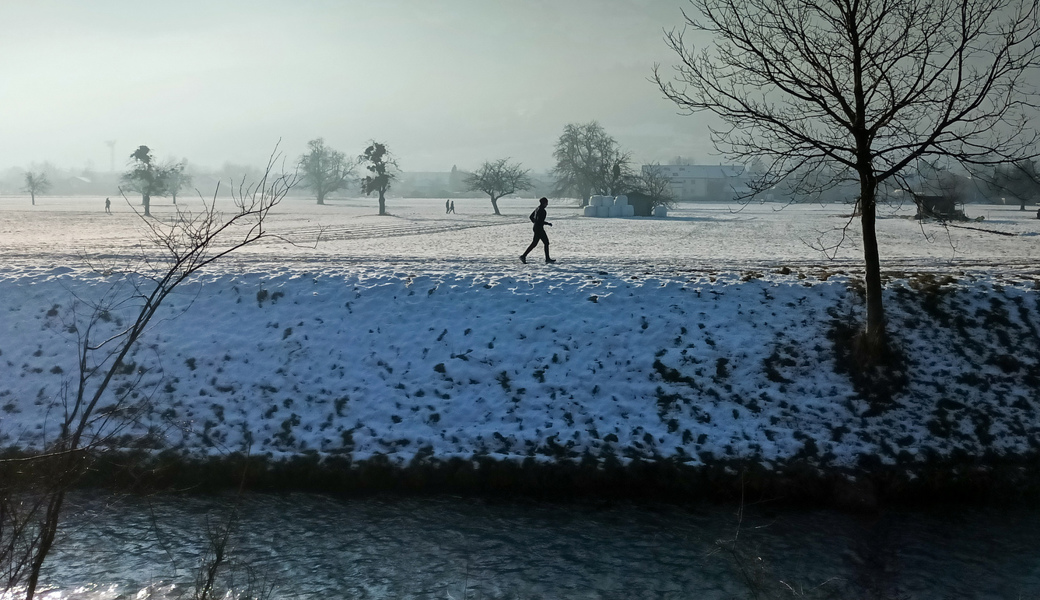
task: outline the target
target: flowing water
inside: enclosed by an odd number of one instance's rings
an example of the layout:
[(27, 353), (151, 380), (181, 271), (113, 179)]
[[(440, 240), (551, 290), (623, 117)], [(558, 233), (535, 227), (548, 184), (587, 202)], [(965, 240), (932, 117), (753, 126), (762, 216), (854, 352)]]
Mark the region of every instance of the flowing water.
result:
[[(619, 598), (751, 598), (743, 572), (777, 590), (781, 581), (803, 592), (824, 584), (820, 591), (860, 591), (854, 597), (1038, 599), (1040, 590), (1040, 513), (1021, 509), (902, 511), (867, 516), (825, 511), (775, 510), (752, 505), (739, 520), (736, 508), (710, 505), (561, 504), (489, 501), (464, 498), (385, 498), (345, 499), (309, 494), (272, 495), (250, 494), (242, 498), (182, 496), (122, 497), (83, 494), (76, 496), (43, 578), (48, 599), (190, 598), (210, 539), (239, 507), (218, 583), (241, 592), (272, 588), (270, 598)], [(716, 540), (731, 540), (737, 537), (736, 553), (720, 548)]]

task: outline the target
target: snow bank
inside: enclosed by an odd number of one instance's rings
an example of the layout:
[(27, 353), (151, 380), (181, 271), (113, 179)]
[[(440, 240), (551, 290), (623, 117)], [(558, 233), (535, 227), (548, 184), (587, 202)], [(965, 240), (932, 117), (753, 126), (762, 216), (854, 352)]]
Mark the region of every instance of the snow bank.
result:
[[(1036, 411), (1040, 404), (1040, 305), (1032, 283), (1008, 284), (987, 279), (894, 281), (887, 290), (890, 322), (911, 360), (911, 385), (887, 411), (877, 412), (857, 395), (846, 376), (836, 373), (830, 333), (835, 320), (859, 319), (860, 299), (846, 278), (812, 279), (796, 274), (651, 277), (572, 273), (533, 279), (506, 273), (455, 275), (250, 272), (207, 276), (185, 285), (171, 299), (130, 359), (130, 366), (111, 388), (108, 403), (140, 376), (135, 393), (145, 415), (123, 434), (147, 435), (152, 445), (198, 456), (243, 451), (284, 456), (310, 451), (360, 460), (381, 455), (403, 464), (420, 454), (442, 459), (480, 455), (512, 460), (530, 457), (545, 461), (579, 457), (670, 458), (693, 465), (729, 458), (770, 463), (799, 458), (823, 465), (851, 466), (869, 455), (889, 464), (963, 452), (1016, 454), (1034, 450), (1040, 435)], [(112, 290), (119, 277), (56, 269), (0, 274), (5, 315), (0, 334), (0, 445), (36, 449), (54, 435), (63, 384), (76, 373), (75, 351), (87, 304), (105, 297), (121, 298), (127, 289)], [(126, 305), (107, 314), (99, 326), (115, 332), (129, 319)]]
[[(848, 205), (680, 205), (664, 220), (580, 219), (581, 209), (553, 200), (550, 207), (555, 265), (521, 265), (515, 256), (530, 242), (531, 199), (503, 199), (503, 216), (492, 215), (485, 199), (457, 199), (458, 215), (444, 215), (440, 201), (390, 199), (391, 216), (375, 216), (372, 199), (335, 200), (317, 207), (312, 199), (292, 198), (271, 215), (270, 231), (279, 236), (222, 260), (213, 272), (180, 288), (148, 330), (104, 402), (126, 393), (143, 412), (114, 441), (202, 457), (245, 450), (280, 457), (308, 454), (354, 459), (381, 457), (398, 464), (419, 456), (528, 460), (669, 458), (692, 466), (736, 460), (772, 465), (792, 460), (842, 467), (868, 461), (902, 465), (948, 456), (1022, 455), (1036, 451), (1040, 379), (1036, 219), (1011, 207), (970, 205), (969, 216), (986, 216), (985, 227), (1009, 236), (914, 221), (911, 207), (888, 208), (877, 222), (887, 280), (886, 309), (892, 331), (909, 359), (909, 386), (882, 412), (862, 400), (834, 360), (833, 325), (863, 318), (856, 278), (863, 257)], [(0, 238), (0, 299), (0, 447), (38, 448), (54, 436), (64, 385), (76, 376), (76, 347), (93, 303), (134, 297), (118, 273), (153, 253), (140, 218), (118, 202), (106, 216), (102, 199), (44, 197), (32, 208), (24, 198), (0, 198), (5, 233)], [(133, 304), (124, 302), (97, 321), (94, 340), (118, 332), (127, 322)], [(187, 198), (173, 205), (153, 204), (158, 219), (171, 219), (197, 201)]]

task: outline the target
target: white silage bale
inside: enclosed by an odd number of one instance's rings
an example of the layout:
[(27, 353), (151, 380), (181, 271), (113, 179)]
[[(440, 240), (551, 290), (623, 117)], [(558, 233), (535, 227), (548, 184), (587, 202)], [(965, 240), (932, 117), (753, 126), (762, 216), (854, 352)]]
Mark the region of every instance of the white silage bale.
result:
[(610, 217), (621, 217), (621, 206), (610, 206), (608, 208)]
[(604, 205), (603, 196), (595, 195), (590, 198), (590, 205), (595, 207), (599, 207)]
[(597, 217), (609, 217), (609, 207), (605, 206), (597, 206)]
[(655, 217), (667, 217), (667, 209), (664, 205), (659, 205), (654, 208), (653, 213)]
[(621, 216), (628, 217), (634, 217), (634, 206), (626, 204), (623, 208), (623, 215)]
[(628, 199), (626, 195), (618, 195), (614, 200), (614, 204), (617, 206), (628, 206)]
[(584, 207), (584, 217), (593, 217), (597, 216), (597, 207), (591, 205)]

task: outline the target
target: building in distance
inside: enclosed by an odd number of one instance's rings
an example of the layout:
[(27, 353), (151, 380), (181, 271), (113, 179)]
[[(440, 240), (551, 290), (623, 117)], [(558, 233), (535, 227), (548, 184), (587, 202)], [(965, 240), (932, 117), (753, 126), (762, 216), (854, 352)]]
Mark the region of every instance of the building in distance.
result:
[(670, 181), (672, 197), (681, 202), (731, 202), (750, 193), (745, 167), (737, 165), (642, 165), (643, 172), (653, 169)]

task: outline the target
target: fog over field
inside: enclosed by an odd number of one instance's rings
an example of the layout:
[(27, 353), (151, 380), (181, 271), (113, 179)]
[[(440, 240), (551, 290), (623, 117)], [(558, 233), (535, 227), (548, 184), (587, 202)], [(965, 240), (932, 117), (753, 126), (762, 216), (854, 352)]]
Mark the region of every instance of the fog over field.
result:
[(0, 103), (5, 107), (0, 119), (0, 169), (48, 161), (63, 167), (110, 171), (111, 156), (106, 141), (114, 141), (114, 170), (122, 170), (130, 153), (140, 144), (150, 145), (161, 158), (172, 157), (205, 166), (262, 163), (276, 140), (291, 157), (303, 152), (306, 141), (319, 137), (355, 156), (372, 137), (388, 142), (408, 171), (447, 171), (454, 165), (472, 170), (484, 160), (509, 156), (538, 171), (552, 167), (552, 143), (566, 123), (598, 120), (643, 162), (666, 161), (680, 154), (715, 163), (702, 121), (680, 117), (648, 79), (655, 61), (668, 65), (673, 61), (662, 41), (663, 30), (681, 25), (680, 3), (656, 0), (489, 2), (478, 0), (361, 2), (201, 1), (170, 3), (104, 0), (87, 4), (70, 0), (39, 2), (15, 0), (0, 4), (0, 21), (8, 25), (0, 41), (0, 54), (18, 59), (0, 63)]

